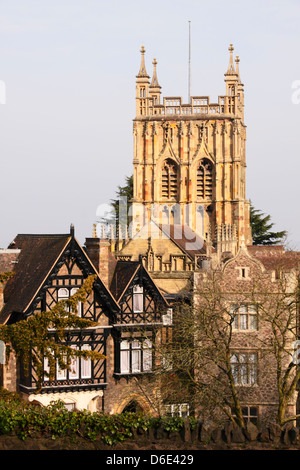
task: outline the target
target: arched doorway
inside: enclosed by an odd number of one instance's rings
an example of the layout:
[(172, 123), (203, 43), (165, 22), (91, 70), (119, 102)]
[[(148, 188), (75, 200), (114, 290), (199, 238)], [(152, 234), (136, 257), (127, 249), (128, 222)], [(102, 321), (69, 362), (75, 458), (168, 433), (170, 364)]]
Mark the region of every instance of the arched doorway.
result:
[(112, 411), (113, 414), (120, 414), (124, 412), (132, 412), (149, 414), (153, 411), (148, 401), (143, 397), (139, 396), (135, 394), (130, 395), (132, 396), (127, 396), (120, 404), (115, 406)]
[(122, 412), (122, 413), (126, 412), (137, 413), (143, 413), (144, 410), (143, 409), (140, 405), (139, 403), (138, 403), (134, 400), (132, 400), (126, 405)]

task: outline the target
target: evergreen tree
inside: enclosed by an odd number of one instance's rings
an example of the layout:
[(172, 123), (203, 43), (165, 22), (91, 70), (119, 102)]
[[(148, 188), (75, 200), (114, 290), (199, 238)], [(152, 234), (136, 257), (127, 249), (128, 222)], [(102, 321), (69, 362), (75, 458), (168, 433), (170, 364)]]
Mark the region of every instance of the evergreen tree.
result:
[(120, 213), (119, 210), (120, 209), (119, 202), (121, 198), (126, 197), (127, 199), (127, 215), (129, 208), (130, 202), (133, 196), (133, 175), (129, 176), (125, 176), (125, 185), (123, 186), (118, 186), (118, 188), (116, 192), (116, 199), (112, 199), (111, 201), (112, 211), (115, 218), (116, 224), (117, 227), (119, 224)]
[(271, 221), (271, 215), (266, 215), (259, 210), (255, 209), (250, 201), (250, 223), (252, 231), (253, 245), (273, 245), (284, 242), (282, 241), (287, 235), (287, 231), (283, 230), (283, 231), (274, 232), (271, 230), (274, 224)]
[[(119, 185), (116, 191), (116, 198), (110, 200), (111, 211), (107, 217), (103, 217), (98, 221), (102, 224), (106, 224), (108, 226), (113, 225), (118, 233), (120, 223), (123, 229), (126, 224), (128, 227), (129, 222), (128, 217), (128, 213), (131, 202), (133, 195), (133, 175), (131, 176), (125, 176), (125, 185), (121, 186)], [(120, 207), (123, 203), (122, 198), (127, 198), (126, 207), (126, 221), (125, 218), (121, 216), (120, 211)], [(124, 220), (119, 220), (122, 218)]]

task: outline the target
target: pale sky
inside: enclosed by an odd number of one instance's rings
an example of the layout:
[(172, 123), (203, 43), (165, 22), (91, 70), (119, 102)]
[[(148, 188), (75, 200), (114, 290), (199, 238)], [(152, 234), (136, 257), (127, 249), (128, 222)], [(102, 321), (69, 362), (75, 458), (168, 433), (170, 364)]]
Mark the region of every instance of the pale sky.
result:
[(228, 46), (232, 42), (240, 61), (240, 73), (245, 89), (245, 123), (247, 127), (247, 195), (256, 208), (271, 216), (277, 230), (287, 229), (289, 233), (288, 243), (291, 248), (300, 250), (300, 221), (298, 217), (300, 153), (300, 88), (300, 0), (293, 0), (226, 0), (152, 0), (147, 2), (140, 0), (0, 0), (0, 82), (5, 84), (6, 94), (5, 104), (0, 104), (0, 148), (1, 170), (0, 247), (5, 248), (18, 233), (67, 233), (72, 222), (75, 226), (75, 233), (80, 242), (91, 236), (98, 205), (107, 203), (114, 197), (117, 186), (124, 184), (125, 177), (132, 174), (133, 143), (132, 122), (135, 116), (135, 80), (140, 64), (140, 47), (145, 46), (147, 71), (151, 75), (153, 57), (157, 59), (157, 73), (163, 96), (181, 96), (187, 103), (188, 91), (188, 22), (191, 21), (191, 95), (210, 95), (212, 102), (225, 92), (224, 74), (228, 65)]

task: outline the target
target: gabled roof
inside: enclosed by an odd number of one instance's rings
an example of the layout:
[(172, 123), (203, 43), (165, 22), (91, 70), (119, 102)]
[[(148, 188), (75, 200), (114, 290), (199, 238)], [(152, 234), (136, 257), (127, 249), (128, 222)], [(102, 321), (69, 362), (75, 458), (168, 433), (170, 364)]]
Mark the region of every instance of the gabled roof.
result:
[[(146, 240), (157, 239), (165, 240), (169, 239), (178, 249), (189, 257), (194, 262), (196, 255), (207, 255), (207, 244), (204, 238), (201, 237), (187, 225), (183, 224), (175, 224), (171, 225), (165, 224), (160, 225), (156, 221), (152, 220), (144, 225), (128, 242), (128, 246), (136, 240), (142, 238)], [(215, 251), (213, 247), (211, 247), (211, 252)]]
[(162, 225), (162, 231), (169, 236), (172, 241), (194, 261), (196, 255), (207, 255), (207, 245), (204, 239), (201, 237), (187, 225), (181, 225), (175, 224), (170, 226), (166, 225)]
[(284, 246), (280, 245), (254, 245), (250, 246), (247, 246), (247, 250), (252, 257), (259, 260), (267, 270), (273, 270), (280, 269), (286, 270), (295, 269), (300, 267), (300, 252), (292, 251), (285, 251)]
[[(84, 250), (71, 234), (53, 235), (35, 235), (28, 234), (17, 236), (9, 247), (21, 250), (14, 268), (14, 274), (7, 283), (4, 290), (4, 306), (0, 313), (0, 323), (6, 323), (12, 314), (16, 313), (21, 314), (26, 314), (32, 303), (45, 282), (55, 267), (57, 262), (72, 242), (77, 251), (83, 255), (89, 267), (90, 273), (97, 274), (95, 269)], [(98, 276), (97, 283), (106, 294), (110, 301), (118, 308), (118, 306), (111, 294), (106, 288)]]
[(162, 302), (168, 305), (167, 301), (154, 281), (144, 266), (140, 262), (130, 261), (118, 261), (115, 269), (113, 277), (111, 282), (110, 289), (116, 300), (120, 303), (120, 301), (130, 285), (137, 274), (141, 274), (147, 277), (152, 284), (159, 297), (161, 298)]
[(70, 234), (65, 235), (18, 235), (8, 248), (20, 249), (21, 251), (14, 269), (15, 273), (5, 286), (4, 293), (4, 300), (5, 304), (0, 314), (0, 322), (5, 323), (12, 312), (25, 312), (28, 306), (60, 255), (64, 250), (71, 239)]
[(140, 264), (139, 262), (129, 261), (118, 261), (116, 265), (110, 287), (112, 293), (117, 301), (120, 299), (127, 289), (127, 288), (137, 272), (139, 268)]

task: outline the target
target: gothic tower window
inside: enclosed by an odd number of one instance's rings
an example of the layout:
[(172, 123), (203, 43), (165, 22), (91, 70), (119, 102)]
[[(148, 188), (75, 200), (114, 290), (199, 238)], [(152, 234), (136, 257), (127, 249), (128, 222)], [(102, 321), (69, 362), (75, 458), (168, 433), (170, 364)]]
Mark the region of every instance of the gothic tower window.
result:
[(164, 162), (162, 169), (161, 178), (161, 183), (162, 199), (176, 199), (178, 195), (178, 171), (176, 163), (170, 159), (169, 159)]
[(206, 199), (211, 200), (213, 192), (213, 168), (212, 164), (209, 160), (204, 159), (201, 162), (197, 170), (197, 198), (202, 199)]

